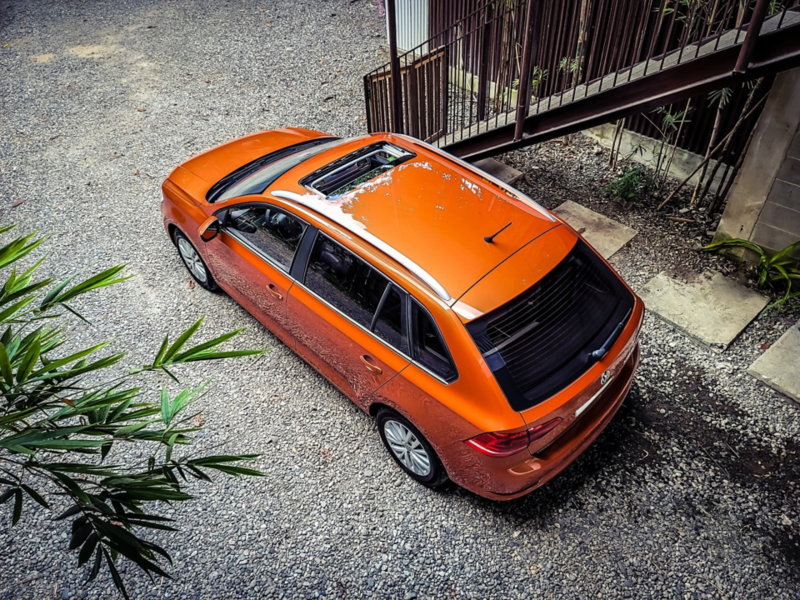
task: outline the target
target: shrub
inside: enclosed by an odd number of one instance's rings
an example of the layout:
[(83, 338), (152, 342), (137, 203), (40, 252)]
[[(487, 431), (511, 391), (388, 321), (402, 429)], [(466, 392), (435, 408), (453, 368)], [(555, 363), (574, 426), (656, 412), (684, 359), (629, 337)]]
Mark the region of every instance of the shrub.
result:
[[(192, 434), (201, 428), (191, 426), (185, 413), (205, 388), (185, 389), (172, 398), (164, 388), (154, 400), (131, 380), (160, 370), (176, 380), (173, 368), (184, 363), (261, 354), (254, 350), (220, 351), (217, 347), (240, 332), (230, 332), (203, 343), (189, 345), (202, 323), (200, 319), (171, 342), (165, 337), (151, 364), (119, 373), (119, 369), (109, 372), (123, 357), (125, 353), (103, 353), (108, 341), (74, 351), (62, 351), (67, 335), (55, 324), (69, 311), (84, 320), (68, 303), (78, 296), (125, 280), (118, 265), (76, 284), (74, 274), (55, 284), (51, 279), (34, 279), (41, 260), (20, 274), (14, 265), (43, 242), (33, 234), (16, 238), (0, 249), (0, 270), (12, 269), (0, 291), (0, 501), (11, 508), (12, 523), (17, 525), (30, 501), (59, 512), (55, 520), (68, 522), (71, 531), (70, 550), (78, 550), (78, 566), (91, 563), (88, 579), (93, 581), (105, 562), (116, 586), (127, 599), (128, 595), (115, 563), (122, 555), (147, 573), (169, 577), (162, 565), (171, 558), (165, 549), (145, 538), (149, 530), (174, 530), (169, 519), (151, 512), (151, 507), (193, 498), (182, 489), (187, 476), (208, 481), (213, 470), (235, 476), (261, 474), (240, 464), (257, 458), (253, 455), (194, 456), (177, 449), (192, 444)], [(111, 465), (105, 461), (113, 447), (125, 444), (126, 448)], [(131, 447), (147, 452), (144, 460), (132, 456)], [(0, 228), (0, 235), (9, 231), (14, 225)]]

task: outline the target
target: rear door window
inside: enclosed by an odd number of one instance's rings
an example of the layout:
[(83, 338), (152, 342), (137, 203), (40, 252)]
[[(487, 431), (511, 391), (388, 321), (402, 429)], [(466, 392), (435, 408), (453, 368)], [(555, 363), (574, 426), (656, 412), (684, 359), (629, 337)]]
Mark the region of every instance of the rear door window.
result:
[(319, 232), (311, 253), (305, 278), (305, 286), (339, 311), (386, 342), (402, 352), (408, 355), (408, 341), (404, 313), (406, 294), (394, 285), (384, 276), (356, 255), (323, 234)]
[(457, 372), (443, 339), (430, 314), (415, 301), (412, 301), (412, 316), (411, 314), (413, 349), (412, 358), (420, 364), (446, 381), (451, 383), (457, 376)]
[(229, 210), (225, 219), (225, 229), (236, 237), (242, 239), (250, 246), (268, 258), (286, 272), (290, 270), (294, 254), (307, 227), (305, 223), (296, 217), (282, 210), (270, 205), (262, 204)]

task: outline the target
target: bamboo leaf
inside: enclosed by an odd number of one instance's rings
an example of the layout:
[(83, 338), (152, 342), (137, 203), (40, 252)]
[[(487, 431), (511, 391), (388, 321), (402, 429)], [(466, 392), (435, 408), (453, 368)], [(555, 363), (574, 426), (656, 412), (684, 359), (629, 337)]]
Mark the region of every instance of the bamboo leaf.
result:
[(37, 337), (29, 347), (22, 360), (18, 368), (17, 375), (17, 382), (22, 383), (26, 381), (36, 364), (40, 355), (41, 345)]
[(96, 533), (92, 532), (82, 547), (79, 554), (78, 566), (81, 566), (88, 561), (91, 557), (97, 545), (98, 537)]
[(9, 358), (7, 353), (5, 344), (0, 344), (0, 371), (5, 382), (9, 387), (13, 387), (14, 383), (14, 378)]
[(21, 483), (21, 488), (35, 501), (44, 507), (48, 509), (50, 508), (48, 503), (44, 499), (41, 495), (27, 485)]
[(169, 348), (164, 355), (163, 360), (165, 364), (170, 364), (171, 359), (186, 343), (198, 330), (204, 319), (202, 316), (198, 321), (184, 331)]
[(16, 525), (19, 520), (21, 516), (23, 496), (21, 488), (15, 488), (15, 500), (13, 512), (12, 525)]
[(112, 576), (113, 581), (118, 590), (122, 593), (125, 600), (130, 600), (129, 596), (122, 580), (114, 564), (114, 561), (105, 548), (102, 548), (102, 550)]

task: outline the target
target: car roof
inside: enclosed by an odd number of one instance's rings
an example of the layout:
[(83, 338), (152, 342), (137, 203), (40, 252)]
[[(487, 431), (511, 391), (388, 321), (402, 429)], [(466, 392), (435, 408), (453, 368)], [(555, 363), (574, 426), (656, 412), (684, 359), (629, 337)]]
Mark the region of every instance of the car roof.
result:
[[(521, 195), (506, 189), (484, 173), (421, 144), (416, 144), (403, 136), (380, 134), (356, 139), (313, 157), (278, 179), (265, 193), (289, 192), (289, 196), (302, 197), (305, 204), (330, 221), (346, 228), (380, 250), (385, 244), (433, 277), (454, 301), (490, 271), (529, 242), (558, 224), (548, 213)], [(343, 195), (329, 200), (303, 187), (299, 182), (304, 176), (339, 158), (378, 141), (385, 141), (415, 153), (414, 157)], [(484, 239), (510, 224), (490, 243)]]

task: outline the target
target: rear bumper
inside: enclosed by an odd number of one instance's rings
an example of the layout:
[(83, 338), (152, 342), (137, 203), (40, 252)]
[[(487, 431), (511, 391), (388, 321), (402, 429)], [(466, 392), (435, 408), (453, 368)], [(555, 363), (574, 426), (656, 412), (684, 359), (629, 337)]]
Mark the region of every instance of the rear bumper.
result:
[[(605, 428), (617, 412), (629, 391), (640, 356), (638, 342), (635, 348), (614, 380), (573, 425), (542, 451), (532, 456), (521, 453), (504, 459), (480, 457), (481, 464), (472, 464), (469, 476), (464, 477), (457, 473), (452, 473), (452, 479), (460, 485), (481, 496), (496, 500), (509, 500), (526, 495), (554, 478), (580, 456), (592, 443)], [(461, 444), (470, 452), (477, 458), (478, 453)]]

